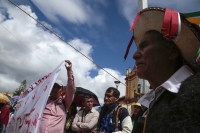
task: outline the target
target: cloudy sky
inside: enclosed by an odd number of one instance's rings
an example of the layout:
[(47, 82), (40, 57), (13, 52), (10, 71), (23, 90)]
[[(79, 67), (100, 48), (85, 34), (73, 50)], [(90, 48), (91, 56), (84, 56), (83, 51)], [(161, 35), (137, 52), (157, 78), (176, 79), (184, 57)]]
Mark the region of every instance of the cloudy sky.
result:
[[(128, 43), (132, 35), (129, 29), (138, 10), (138, 4), (137, 0), (52, 0), (12, 0), (30, 15), (44, 24), (68, 42), (67, 44), (54, 35), (49, 32), (40, 25), (34, 20), (6, 0), (0, 0), (0, 83), (0, 92), (5, 91), (14, 92), (16, 88), (18, 88), (21, 82), (26, 79), (28, 85), (50, 72), (63, 60), (68, 59), (72, 61), (74, 74), (77, 86), (86, 88), (97, 94), (100, 99), (102, 99), (107, 88), (115, 85), (114, 83), (115, 79), (90, 61), (71, 47), (73, 46), (114, 76), (121, 81), (124, 82), (126, 69), (129, 67), (133, 68), (134, 64), (134, 60), (132, 58), (133, 53), (135, 50), (135, 46), (132, 47), (129, 55), (126, 61), (122, 60)], [(166, 7), (183, 12), (191, 12), (199, 10), (200, 0), (148, 0), (148, 6), (157, 6)], [(58, 78), (66, 83), (67, 78), (65, 69), (63, 69)], [(125, 93), (125, 86), (120, 83), (119, 88), (122, 97)]]

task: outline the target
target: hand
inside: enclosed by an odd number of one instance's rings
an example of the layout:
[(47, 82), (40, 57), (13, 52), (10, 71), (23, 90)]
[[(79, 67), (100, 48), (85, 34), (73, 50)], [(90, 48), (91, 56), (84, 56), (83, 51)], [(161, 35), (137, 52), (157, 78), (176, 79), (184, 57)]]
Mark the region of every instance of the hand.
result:
[(95, 129), (93, 128), (91, 131), (91, 133), (95, 133)]
[(67, 70), (68, 71), (72, 71), (72, 65), (71, 61), (67, 60), (64, 61), (69, 64), (68, 65), (67, 67), (65, 64), (65, 66)]
[(80, 124), (82, 123), (78, 122), (77, 121), (77, 125), (76, 123), (77, 127), (80, 127)]

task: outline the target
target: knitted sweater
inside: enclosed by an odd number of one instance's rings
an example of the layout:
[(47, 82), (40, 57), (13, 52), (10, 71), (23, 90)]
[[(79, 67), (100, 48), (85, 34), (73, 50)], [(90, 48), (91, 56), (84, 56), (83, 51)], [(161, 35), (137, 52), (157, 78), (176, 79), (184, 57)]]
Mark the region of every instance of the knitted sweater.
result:
[(158, 99), (150, 109), (148, 115), (146, 124), (145, 133), (199, 133), (200, 131), (200, 73), (191, 76), (184, 81), (181, 85), (178, 93), (172, 93), (166, 90), (165, 91)]

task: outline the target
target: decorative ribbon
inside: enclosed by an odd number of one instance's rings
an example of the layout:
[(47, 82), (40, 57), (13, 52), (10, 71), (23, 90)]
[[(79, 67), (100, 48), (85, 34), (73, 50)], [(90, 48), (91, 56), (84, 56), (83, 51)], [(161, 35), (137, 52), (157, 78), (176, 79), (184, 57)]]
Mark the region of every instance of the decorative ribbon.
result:
[[(196, 12), (194, 12), (182, 14), (189, 22), (196, 24), (200, 24), (200, 18), (197, 16), (200, 16), (200, 11)], [(195, 19), (195, 17), (196, 17), (196, 18)]]
[(190, 22), (196, 24), (200, 24), (200, 18), (185, 18)]
[(134, 20), (130, 29), (131, 32), (134, 28), (139, 18), (140, 14), (140, 12), (138, 12)]
[(186, 13), (182, 15), (186, 18), (193, 17), (195, 17), (200, 16), (200, 11), (196, 12)]
[(126, 52), (124, 56), (124, 61), (125, 61), (127, 57), (131, 46), (134, 39), (134, 34), (131, 38), (131, 39), (127, 47)]
[[(134, 33), (133, 31), (133, 36), (131, 38), (131, 40), (130, 40), (126, 50), (126, 52), (124, 56), (124, 61), (125, 61), (127, 57), (131, 46), (134, 39)], [(135, 18), (129, 31), (132, 31), (134, 28), (139, 18), (140, 14), (140, 12), (138, 12)]]
[(195, 57), (194, 60), (197, 64), (200, 64), (200, 47), (198, 51), (199, 52), (197, 52)]
[(171, 10), (167, 8), (165, 10), (164, 18), (161, 30), (162, 30), (165, 38), (169, 40), (175, 39), (179, 34), (180, 26), (181, 23), (180, 22), (179, 13), (176, 11)]

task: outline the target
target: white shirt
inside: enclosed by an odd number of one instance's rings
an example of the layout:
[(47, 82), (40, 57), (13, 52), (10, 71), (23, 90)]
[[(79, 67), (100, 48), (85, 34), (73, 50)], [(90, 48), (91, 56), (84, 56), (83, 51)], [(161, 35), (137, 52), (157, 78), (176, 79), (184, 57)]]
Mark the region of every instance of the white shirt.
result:
[[(139, 103), (148, 108), (149, 108), (149, 105), (153, 99), (154, 99), (156, 94), (155, 94), (160, 88), (161, 87), (162, 87), (169, 91), (173, 93), (178, 93), (179, 91), (180, 86), (184, 80), (192, 75), (193, 75), (193, 71), (186, 65), (183, 66), (178, 70), (166, 81), (161, 85), (154, 90), (151, 90), (140, 98), (138, 101)], [(158, 95), (157, 99), (159, 97)]]

